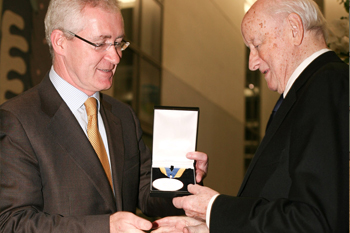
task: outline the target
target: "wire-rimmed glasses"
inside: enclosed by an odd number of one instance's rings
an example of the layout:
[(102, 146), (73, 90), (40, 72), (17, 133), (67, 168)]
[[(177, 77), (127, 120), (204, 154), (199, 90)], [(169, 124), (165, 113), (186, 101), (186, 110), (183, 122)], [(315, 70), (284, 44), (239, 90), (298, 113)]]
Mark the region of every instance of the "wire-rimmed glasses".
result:
[(95, 47), (95, 50), (100, 52), (107, 51), (112, 45), (114, 46), (116, 51), (118, 52), (120, 49), (120, 51), (124, 51), (130, 44), (131, 43), (124, 40), (121, 41), (121, 42), (107, 43), (94, 43), (87, 40), (81, 37), (70, 31), (66, 31), (75, 37)]

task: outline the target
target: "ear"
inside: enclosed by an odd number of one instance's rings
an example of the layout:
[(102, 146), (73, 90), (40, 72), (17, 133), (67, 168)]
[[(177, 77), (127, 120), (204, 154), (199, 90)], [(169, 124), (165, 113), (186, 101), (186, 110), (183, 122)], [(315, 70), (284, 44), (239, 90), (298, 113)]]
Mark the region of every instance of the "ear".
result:
[(288, 27), (289, 25), (292, 34), (292, 38), (294, 45), (299, 45), (302, 43), (304, 36), (304, 28), (302, 20), (299, 15), (295, 13), (290, 13), (287, 18), (288, 22)]
[(55, 29), (57, 30), (53, 30), (53, 31), (51, 34), (51, 41), (53, 49), (56, 54), (63, 55), (65, 52), (66, 45), (65, 44), (67, 40), (67, 39), (64, 34), (61, 30)]

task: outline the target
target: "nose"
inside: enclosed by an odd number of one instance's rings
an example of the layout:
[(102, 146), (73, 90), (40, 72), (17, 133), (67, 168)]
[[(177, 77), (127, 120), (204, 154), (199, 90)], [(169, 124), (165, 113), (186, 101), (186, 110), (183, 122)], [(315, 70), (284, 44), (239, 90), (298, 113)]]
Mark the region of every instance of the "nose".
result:
[(250, 51), (249, 58), (249, 68), (251, 71), (255, 71), (255, 70), (259, 69), (260, 63), (260, 58), (257, 51), (255, 49), (251, 49)]
[(121, 59), (122, 55), (121, 51), (117, 51), (114, 47), (115, 46), (110, 46), (113, 48), (111, 48), (106, 51), (105, 59), (112, 63), (113, 64), (117, 64), (115, 65), (119, 64), (119, 63)]

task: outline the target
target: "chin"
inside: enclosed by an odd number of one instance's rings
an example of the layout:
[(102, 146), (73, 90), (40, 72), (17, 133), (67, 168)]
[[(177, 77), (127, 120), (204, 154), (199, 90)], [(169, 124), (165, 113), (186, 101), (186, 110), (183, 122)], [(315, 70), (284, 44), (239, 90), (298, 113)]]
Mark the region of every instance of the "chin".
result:
[(95, 89), (98, 91), (105, 91), (111, 88), (112, 86), (112, 84), (110, 83), (106, 84), (108, 83), (100, 83), (97, 85), (95, 85)]
[(112, 86), (112, 84), (108, 85), (105, 85), (100, 89), (104, 91), (106, 90), (109, 90)]
[(104, 90), (110, 89), (113, 83), (113, 76), (110, 76), (112, 77), (100, 79), (99, 85), (103, 91)]
[(277, 87), (273, 86), (268, 84), (269, 91), (270, 90), (275, 92), (278, 91)]
[(279, 87), (278, 82), (276, 82), (276, 79), (275, 79), (271, 77), (270, 76), (269, 80), (265, 80), (267, 81), (267, 85), (270, 90), (275, 92), (278, 91)]

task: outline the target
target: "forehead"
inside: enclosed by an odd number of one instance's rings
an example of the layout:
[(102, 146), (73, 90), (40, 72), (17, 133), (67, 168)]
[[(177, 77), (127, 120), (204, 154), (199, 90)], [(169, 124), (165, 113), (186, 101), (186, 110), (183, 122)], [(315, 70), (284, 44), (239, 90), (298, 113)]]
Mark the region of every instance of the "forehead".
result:
[(242, 34), (246, 43), (251, 41), (257, 38), (268, 35), (272, 32), (274, 27), (275, 27), (275, 21), (271, 17), (266, 14), (259, 12), (254, 9), (250, 9), (247, 13), (243, 19), (241, 26), (241, 28)]
[(85, 25), (84, 29), (96, 31), (100, 31), (104, 33), (108, 32), (112, 33), (123, 34), (124, 32), (124, 25), (122, 16), (120, 12), (121, 11), (111, 11), (107, 10), (97, 7), (90, 7), (88, 6), (84, 8), (83, 15), (83, 20)]
[(112, 20), (110, 19), (117, 20), (122, 19), (121, 12), (119, 11), (114, 11), (102, 8), (97, 6), (98, 7), (85, 6), (82, 12), (83, 20), (87, 21), (90, 20), (98, 20), (102, 21), (107, 20)]
[(267, 23), (270, 23), (269, 17), (265, 14), (255, 11), (257, 10), (251, 9), (253, 10), (248, 11), (244, 18), (242, 22), (242, 31), (252, 30), (256, 30), (263, 29), (267, 27)]

